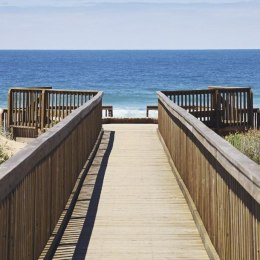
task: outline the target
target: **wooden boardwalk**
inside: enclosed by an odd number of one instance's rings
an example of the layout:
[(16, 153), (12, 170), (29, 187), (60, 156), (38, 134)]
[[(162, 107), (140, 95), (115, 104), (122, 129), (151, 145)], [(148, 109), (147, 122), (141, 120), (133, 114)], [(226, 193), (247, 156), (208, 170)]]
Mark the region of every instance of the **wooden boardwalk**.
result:
[(157, 125), (131, 125), (104, 125), (105, 132), (95, 159), (85, 180), (72, 215), (55, 254), (54, 259), (127, 259), (209, 259), (187, 204), (175, 178), (157, 134)]

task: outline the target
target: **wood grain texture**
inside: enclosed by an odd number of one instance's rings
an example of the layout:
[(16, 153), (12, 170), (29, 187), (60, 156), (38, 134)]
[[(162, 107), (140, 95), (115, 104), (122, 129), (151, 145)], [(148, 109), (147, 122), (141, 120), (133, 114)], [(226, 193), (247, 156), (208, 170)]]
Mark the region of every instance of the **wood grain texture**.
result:
[[(165, 153), (157, 135), (157, 125), (141, 125), (133, 124), (115, 125), (103, 125), (106, 131), (95, 159), (84, 183), (72, 215), (56, 253), (54, 259), (113, 259), (209, 259), (187, 204), (174, 176)], [(112, 133), (114, 137), (111, 144)]]
[(68, 116), (64, 120), (28, 145), (22, 151), (0, 166), (0, 259), (37, 259), (41, 253), (53, 231), (68, 200), (79, 175), (93, 148), (101, 129), (102, 105), (102, 93), (100, 93), (90, 101), (86, 103)]
[(37, 87), (32, 88), (10, 88), (8, 95), (8, 128), (15, 128), (16, 131), (13, 131), (14, 138), (19, 137), (29, 137), (34, 138), (36, 134), (29, 130), (32, 128), (36, 129), (37, 133), (43, 133), (49, 128), (55, 125), (67, 116), (74, 110), (78, 108), (93, 98), (99, 92), (95, 91), (62, 90), (56, 90), (49, 87)]
[(221, 87), (217, 86), (215, 87), (211, 86), (209, 89), (199, 90), (189, 90), (167, 91), (161, 92), (164, 94), (178, 106), (182, 107), (209, 127), (220, 133), (223, 133), (231, 131), (242, 131), (249, 128), (258, 128), (257, 121), (255, 118), (253, 106), (253, 94), (251, 88), (231, 87)]
[(158, 93), (159, 101), (159, 114), (158, 119), (160, 132), (168, 149), (176, 168), (187, 188), (201, 217), (202, 221), (218, 254), (221, 259), (260, 259), (260, 242), (259, 238), (260, 216), (259, 212), (260, 206), (260, 177), (259, 179), (260, 166), (255, 163), (239, 152), (219, 136), (199, 121), (184, 110), (172, 102), (165, 96), (161, 93)]

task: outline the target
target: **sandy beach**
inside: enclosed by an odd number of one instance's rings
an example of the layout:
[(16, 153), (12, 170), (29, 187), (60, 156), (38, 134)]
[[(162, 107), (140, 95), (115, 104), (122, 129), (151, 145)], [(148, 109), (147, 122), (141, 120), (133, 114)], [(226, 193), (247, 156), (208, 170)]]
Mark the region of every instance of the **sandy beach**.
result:
[(5, 153), (10, 157), (12, 156), (22, 149), (26, 144), (26, 143), (19, 142), (12, 140), (9, 139), (1, 135), (0, 136), (0, 147), (2, 147), (4, 152)]

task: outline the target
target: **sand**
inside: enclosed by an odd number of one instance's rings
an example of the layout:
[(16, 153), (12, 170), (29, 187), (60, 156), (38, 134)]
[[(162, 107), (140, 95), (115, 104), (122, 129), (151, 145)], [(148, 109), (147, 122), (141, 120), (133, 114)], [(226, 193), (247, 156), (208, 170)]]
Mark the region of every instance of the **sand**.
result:
[(4, 153), (8, 154), (9, 157), (13, 156), (15, 154), (23, 148), (26, 144), (26, 143), (19, 142), (12, 140), (9, 139), (1, 135), (0, 136), (0, 145), (3, 149)]

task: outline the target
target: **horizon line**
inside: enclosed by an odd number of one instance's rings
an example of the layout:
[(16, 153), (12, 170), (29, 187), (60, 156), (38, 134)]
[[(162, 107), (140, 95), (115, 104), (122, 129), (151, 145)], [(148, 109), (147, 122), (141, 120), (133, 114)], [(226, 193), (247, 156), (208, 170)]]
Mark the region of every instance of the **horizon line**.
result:
[(260, 46), (259, 48), (204, 48), (206, 49), (202, 48), (189, 49), (191, 48), (183, 49), (140, 49), (54, 49), (43, 49), (39, 48), (25, 49), (15, 49), (17, 48), (11, 49), (1, 49), (0, 47), (0, 51), (202, 51), (217, 50), (215, 51), (222, 50), (260, 50)]

